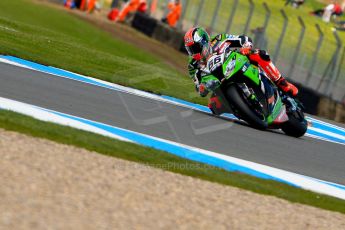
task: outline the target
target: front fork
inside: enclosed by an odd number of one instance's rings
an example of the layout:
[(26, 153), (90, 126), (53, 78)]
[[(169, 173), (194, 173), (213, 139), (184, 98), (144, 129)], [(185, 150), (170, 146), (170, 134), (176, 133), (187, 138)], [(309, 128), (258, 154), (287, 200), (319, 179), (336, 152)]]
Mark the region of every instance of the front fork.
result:
[(260, 101), (258, 99), (253, 89), (248, 87), (245, 83), (238, 83), (237, 85), (239, 86), (245, 98), (250, 105), (254, 107), (255, 113), (263, 119), (264, 119), (264, 108)]

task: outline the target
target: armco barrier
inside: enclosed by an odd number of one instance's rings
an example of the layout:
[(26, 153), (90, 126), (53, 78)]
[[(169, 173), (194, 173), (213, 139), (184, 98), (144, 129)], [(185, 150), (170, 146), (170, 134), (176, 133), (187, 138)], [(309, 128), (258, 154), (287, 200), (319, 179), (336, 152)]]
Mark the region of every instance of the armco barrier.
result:
[(165, 43), (178, 50), (180, 50), (181, 46), (183, 46), (183, 38), (184, 34), (182, 32), (170, 27), (170, 26), (162, 22), (157, 22), (157, 24), (153, 33), (152, 37), (157, 40)]
[(146, 14), (138, 12), (136, 12), (133, 19), (131, 24), (133, 28), (138, 29), (136, 30), (140, 31), (148, 36), (152, 37), (154, 31), (156, 27), (158, 22), (156, 19), (152, 18)]
[[(163, 23), (159, 21), (144, 14), (138, 12), (136, 13), (132, 22), (132, 27), (157, 40), (169, 45), (177, 50), (181, 52), (186, 53), (184, 46), (183, 41), (184, 32), (170, 27)], [(321, 95), (314, 90), (304, 86), (298, 83), (294, 83), (299, 87), (299, 96), (300, 101), (304, 104), (305, 108), (305, 112), (313, 115), (317, 115), (340, 122), (345, 122), (345, 106), (326, 97)]]
[(342, 104), (331, 99), (327, 97), (321, 97), (318, 106), (318, 110), (316, 114), (319, 116), (323, 117), (339, 122), (345, 123), (345, 106)]
[(345, 123), (345, 105), (341, 103), (335, 101), (328, 97), (322, 95), (314, 90), (294, 82), (295, 85), (299, 88), (299, 92), (298, 96), (299, 100), (303, 103), (305, 108), (305, 112), (313, 115), (317, 115), (322, 117), (336, 121)]
[(298, 97), (305, 107), (305, 112), (311, 114), (316, 115), (318, 112), (319, 108), (319, 104), (321, 96), (319, 93), (314, 90), (304, 86), (298, 83), (294, 82), (293, 83), (298, 87), (299, 91)]

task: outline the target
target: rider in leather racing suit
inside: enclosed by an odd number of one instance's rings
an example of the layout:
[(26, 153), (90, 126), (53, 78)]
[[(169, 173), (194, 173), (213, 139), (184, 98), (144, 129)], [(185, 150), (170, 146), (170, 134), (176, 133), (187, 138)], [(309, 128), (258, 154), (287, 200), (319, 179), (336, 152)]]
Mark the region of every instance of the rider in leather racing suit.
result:
[(280, 89), (284, 92), (289, 93), (295, 97), (298, 93), (297, 87), (287, 81), (281, 74), (272, 62), (269, 55), (265, 50), (253, 49), (251, 38), (241, 35), (220, 34), (210, 38), (207, 32), (202, 28), (197, 27), (189, 29), (184, 37), (184, 43), (189, 55), (189, 62), (188, 69), (190, 77), (193, 79), (197, 90), (202, 97), (205, 97), (209, 91), (213, 91), (221, 83), (214, 80), (207, 81), (202, 84), (202, 73), (201, 68), (205, 67), (209, 58), (214, 53), (220, 52), (226, 46), (224, 45), (236, 48), (240, 48), (240, 52), (248, 57), (252, 64), (258, 65), (265, 71), (268, 76), (277, 86)]

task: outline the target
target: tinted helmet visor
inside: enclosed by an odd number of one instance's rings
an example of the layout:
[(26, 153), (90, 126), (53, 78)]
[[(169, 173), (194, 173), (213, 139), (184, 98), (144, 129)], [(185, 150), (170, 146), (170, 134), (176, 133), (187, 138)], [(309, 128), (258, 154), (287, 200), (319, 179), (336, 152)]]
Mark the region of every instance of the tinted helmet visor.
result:
[(188, 53), (190, 56), (201, 53), (203, 49), (203, 46), (199, 43), (194, 43), (194, 44), (190, 46), (186, 46), (186, 49)]

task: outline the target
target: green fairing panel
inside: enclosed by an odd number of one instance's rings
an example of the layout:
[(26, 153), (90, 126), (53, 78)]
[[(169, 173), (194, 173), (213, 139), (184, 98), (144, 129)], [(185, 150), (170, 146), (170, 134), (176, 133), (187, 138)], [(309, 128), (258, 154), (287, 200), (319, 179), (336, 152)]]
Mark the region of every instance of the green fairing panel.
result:
[[(243, 69), (244, 65), (249, 62), (249, 58), (241, 54), (234, 52), (232, 52), (227, 59), (223, 65), (223, 71), (224, 75), (228, 75), (227, 79), (231, 78), (234, 75), (239, 71)], [(244, 75), (251, 79), (256, 85), (260, 85), (259, 73), (257, 68), (253, 65), (250, 65), (244, 73)], [(231, 64), (235, 62), (236, 63), (234, 67)], [(231, 73), (226, 73), (231, 69)]]
[(281, 111), (283, 104), (280, 98), (278, 99), (280, 100), (277, 100), (274, 108), (272, 114), (268, 116), (267, 120), (268, 122), (268, 124), (270, 124), (277, 118)]
[[(241, 70), (242, 67), (249, 61), (248, 58), (240, 54), (235, 52), (231, 52), (229, 56), (226, 60), (223, 65), (223, 72), (227, 79), (231, 78), (234, 74)], [(231, 71), (230, 73), (228, 72)]]
[(215, 80), (219, 81), (218, 78), (211, 74), (212, 75), (209, 75), (202, 77), (201, 83), (205, 83), (211, 80)]
[(246, 71), (245, 70), (244, 75), (251, 79), (256, 85), (259, 85), (260, 84), (259, 73), (258, 68), (253, 65), (250, 65)]

